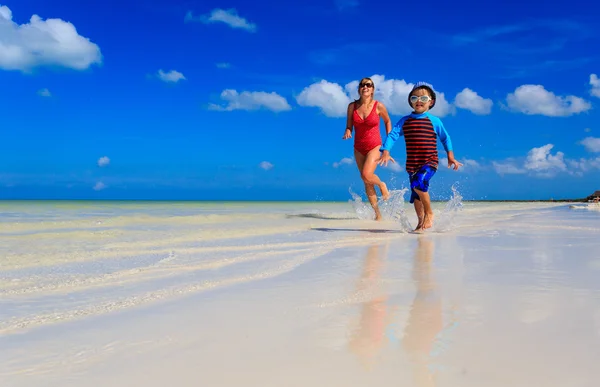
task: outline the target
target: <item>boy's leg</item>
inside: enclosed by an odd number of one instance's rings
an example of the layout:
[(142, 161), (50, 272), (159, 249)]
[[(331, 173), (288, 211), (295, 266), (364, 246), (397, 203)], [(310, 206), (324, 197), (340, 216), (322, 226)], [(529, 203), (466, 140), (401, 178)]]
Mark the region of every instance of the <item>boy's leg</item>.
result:
[(422, 203), (421, 200), (417, 199), (414, 202), (414, 206), (416, 214), (418, 219), (418, 223), (415, 229), (415, 231), (420, 229), (423, 227), (424, 215), (424, 208)]
[(414, 203), (420, 202), (423, 209), (424, 217), (423, 216), (422, 228), (425, 229), (431, 228), (433, 226), (434, 214), (431, 206), (430, 197), (429, 193), (418, 190), (420, 189), (415, 188), (416, 193), (419, 195), (419, 200)]
[[(428, 166), (424, 166), (416, 173), (415, 173), (411, 179), (411, 189), (418, 195), (418, 199), (415, 199), (415, 210), (423, 214), (422, 221), (419, 217), (421, 229), (426, 229), (431, 228), (433, 225), (434, 214), (431, 205), (430, 196), (428, 192), (429, 185), (429, 181), (437, 170)], [(416, 209), (418, 205), (420, 209)], [(418, 201), (420, 204), (416, 205)]]
[(422, 203), (416, 191), (412, 188), (414, 183), (418, 180), (418, 174), (409, 174), (409, 178), (411, 190), (411, 195), (409, 199), (409, 202), (414, 204), (414, 208), (418, 219), (418, 223), (414, 231), (422, 229), (424, 217), (424, 211)]

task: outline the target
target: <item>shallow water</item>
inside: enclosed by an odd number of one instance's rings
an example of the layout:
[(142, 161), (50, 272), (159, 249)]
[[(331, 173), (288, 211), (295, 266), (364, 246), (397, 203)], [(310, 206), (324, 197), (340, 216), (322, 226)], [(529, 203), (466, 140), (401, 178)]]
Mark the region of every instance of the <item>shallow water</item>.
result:
[[(462, 203), (458, 192), (448, 203), (435, 203), (436, 226), (423, 236), (408, 233), (415, 223), (414, 212), (399, 190), (384, 206), (385, 222), (368, 221), (369, 206), (355, 197), (345, 203), (66, 203), (40, 202), (0, 203), (0, 352), (0, 377), (16, 386), (53, 385), (125, 385), (142, 380), (144, 372), (135, 363), (109, 377), (109, 372), (142, 346), (151, 365), (153, 360), (189, 373), (200, 372), (211, 385), (337, 385), (361, 385), (374, 381), (388, 385), (501, 386), (592, 386), (600, 375), (595, 365), (600, 357), (600, 255), (600, 212), (578, 210), (561, 203)], [(253, 372), (224, 378), (215, 360), (227, 361), (232, 369), (246, 370), (251, 363)], [(260, 355), (255, 360), (231, 355), (255, 349)], [(194, 366), (181, 352), (184, 347), (202, 363)], [(238, 337), (240, 326), (233, 323), (243, 321), (248, 336)], [(165, 385), (159, 373), (147, 385)], [(287, 343), (285, 355), (275, 350), (281, 341)], [(284, 376), (273, 375), (272, 367), (285, 369)], [(154, 358), (169, 347), (171, 356)], [(330, 364), (328, 372), (318, 362)]]

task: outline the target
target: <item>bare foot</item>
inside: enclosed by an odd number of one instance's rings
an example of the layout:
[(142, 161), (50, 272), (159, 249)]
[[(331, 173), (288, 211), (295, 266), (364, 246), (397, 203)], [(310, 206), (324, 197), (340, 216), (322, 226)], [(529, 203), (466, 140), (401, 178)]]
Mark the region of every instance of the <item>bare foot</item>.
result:
[(390, 196), (389, 190), (387, 189), (387, 185), (383, 182), (381, 182), (380, 188), (383, 200), (388, 200)]
[(425, 229), (431, 228), (433, 226), (434, 214), (432, 213), (430, 214), (426, 214), (424, 218), (423, 227)]
[(418, 231), (423, 229), (423, 218), (418, 218), (418, 223), (414, 231)]
[(382, 219), (381, 213), (377, 211), (376, 213), (375, 220), (377, 221), (381, 221)]

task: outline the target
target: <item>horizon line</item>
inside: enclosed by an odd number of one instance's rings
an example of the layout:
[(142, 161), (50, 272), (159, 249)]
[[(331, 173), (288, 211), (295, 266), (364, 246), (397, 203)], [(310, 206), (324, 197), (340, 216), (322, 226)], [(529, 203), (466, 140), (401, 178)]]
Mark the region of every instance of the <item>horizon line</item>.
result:
[[(293, 202), (316, 203), (346, 203), (353, 199), (341, 200), (296, 200), (292, 199), (286, 200), (243, 199), (218, 200), (198, 199), (90, 199), (92, 198), (84, 199), (60, 199), (55, 198), (51, 199), (29, 199), (25, 198), (19, 199), (14, 198), (10, 199), (0, 199), (0, 203), (3, 202), (190, 202), (231, 203), (249, 203), (253, 202), (272, 203), (286, 203)], [(462, 202), (568, 202), (587, 201), (589, 196), (582, 198), (544, 199), (461, 199)], [(445, 202), (451, 199), (432, 199), (431, 202)]]

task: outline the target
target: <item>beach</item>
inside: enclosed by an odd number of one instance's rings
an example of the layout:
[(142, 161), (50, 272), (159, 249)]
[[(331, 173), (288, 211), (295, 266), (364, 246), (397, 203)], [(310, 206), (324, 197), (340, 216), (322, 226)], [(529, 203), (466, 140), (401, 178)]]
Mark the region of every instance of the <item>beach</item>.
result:
[(417, 224), (406, 191), (393, 191), (390, 200), (382, 205), (385, 221), (372, 222), (369, 206), (357, 197), (346, 202), (178, 202), (0, 201), (0, 386), (5, 387), (54, 386), (350, 386), (566, 386), (579, 387), (596, 386), (600, 371), (600, 211), (569, 208), (568, 203), (511, 203), (463, 202), (458, 194), (446, 202), (435, 202), (436, 220), (434, 229), (420, 235), (408, 232)]

